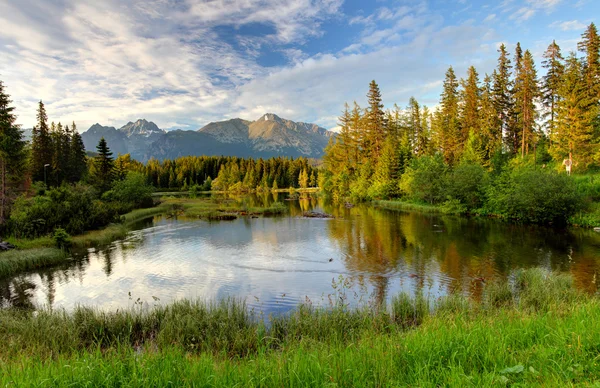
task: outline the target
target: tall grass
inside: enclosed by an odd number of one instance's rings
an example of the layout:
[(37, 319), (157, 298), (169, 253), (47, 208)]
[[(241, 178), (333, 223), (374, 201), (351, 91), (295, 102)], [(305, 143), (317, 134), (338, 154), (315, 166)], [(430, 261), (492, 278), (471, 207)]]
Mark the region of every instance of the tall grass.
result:
[(424, 213), (457, 214), (450, 209), (447, 209), (443, 206), (427, 204), (408, 202), (401, 201), (397, 200), (376, 200), (371, 203), (376, 207), (389, 210), (410, 211), (414, 211)]
[(56, 386), (76, 385), (101, 386), (127, 385), (142, 386), (183, 385), (240, 386), (449, 386), (536, 385), (558, 386), (592, 383), (600, 378), (598, 359), (600, 339), (600, 302), (597, 297), (575, 291), (569, 276), (533, 269), (515, 273), (505, 285), (494, 283), (486, 285), (482, 302), (477, 303), (456, 294), (431, 302), (423, 294), (412, 297), (401, 293), (389, 306), (372, 306), (353, 309), (342, 303), (320, 308), (305, 303), (291, 313), (270, 318), (266, 324), (240, 301), (230, 299), (215, 303), (183, 301), (145, 311), (137, 305), (129, 310), (108, 313), (81, 307), (70, 313), (46, 310), (35, 313), (13, 310), (0, 311), (0, 384)]
[(0, 278), (9, 276), (21, 272), (29, 271), (61, 263), (70, 256), (65, 251), (55, 248), (35, 248), (22, 251), (20, 250), (13, 250), (0, 253)]

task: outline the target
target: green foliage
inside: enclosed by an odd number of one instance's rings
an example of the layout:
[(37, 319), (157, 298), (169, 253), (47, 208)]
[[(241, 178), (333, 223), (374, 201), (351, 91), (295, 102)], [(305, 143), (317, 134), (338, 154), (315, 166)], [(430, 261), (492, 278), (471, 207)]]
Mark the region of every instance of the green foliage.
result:
[(448, 175), (447, 192), (450, 197), (457, 200), (464, 205), (470, 210), (478, 209), (482, 204), (485, 198), (485, 194), (489, 180), (487, 171), (481, 165), (474, 163), (470, 163), (464, 162), (455, 167)]
[(201, 191), (203, 191), (200, 189), (202, 189), (200, 185), (194, 184), (196, 185), (192, 185), (189, 190), (189, 197), (192, 198), (197, 198)]
[(407, 198), (432, 204), (441, 203), (446, 199), (447, 187), (447, 180), (448, 168), (440, 154), (433, 156), (425, 156), (413, 159), (410, 166), (402, 176), (399, 183), (399, 188)]
[(65, 250), (71, 247), (72, 244), (71, 237), (63, 228), (56, 228), (53, 235), (53, 239), (57, 248)]
[(499, 215), (505, 218), (521, 222), (531, 223), (563, 225), (568, 221), (569, 217), (576, 213), (582, 204), (581, 197), (577, 192), (574, 182), (568, 177), (547, 169), (541, 169), (522, 164), (512, 163), (495, 181), (489, 188), (487, 192), (487, 210), (491, 213)]
[(130, 204), (132, 208), (136, 208), (149, 207), (153, 206), (152, 193), (155, 189), (150, 185), (148, 184), (146, 178), (143, 174), (135, 172), (128, 172), (124, 180), (117, 181), (114, 183), (112, 189), (103, 195), (103, 199), (120, 202), (122, 204)]
[(116, 176), (115, 166), (111, 151), (110, 150), (105, 139), (101, 138), (97, 147), (96, 146), (98, 154), (94, 159), (94, 168), (92, 172), (92, 181), (95, 187), (102, 193), (108, 191), (111, 187)]
[(119, 209), (117, 205), (96, 200), (96, 191), (89, 186), (79, 184), (71, 186), (66, 185), (46, 191), (44, 195), (28, 198), (23, 196), (16, 200), (8, 225), (10, 232), (17, 237), (26, 237), (30, 238), (42, 236), (51, 233), (57, 228), (62, 228), (71, 234), (79, 234), (87, 230), (98, 228), (119, 220), (118, 213)]

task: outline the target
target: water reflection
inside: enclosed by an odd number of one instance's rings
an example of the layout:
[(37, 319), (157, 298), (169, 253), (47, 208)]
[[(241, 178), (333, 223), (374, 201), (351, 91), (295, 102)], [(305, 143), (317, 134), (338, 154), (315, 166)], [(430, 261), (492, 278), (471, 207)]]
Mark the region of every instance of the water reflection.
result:
[[(458, 292), (480, 298), (485, 282), (498, 277), (505, 278), (517, 268), (536, 266), (573, 273), (578, 287), (590, 292), (597, 291), (596, 279), (600, 254), (600, 234), (583, 230), (567, 231), (511, 225), (495, 221), (386, 211), (367, 206), (358, 206), (351, 209), (331, 206), (313, 195), (287, 202), (287, 194), (265, 193), (241, 198), (219, 197), (224, 200), (241, 200), (249, 207), (270, 205), (275, 201), (285, 202), (290, 209), (289, 216), (266, 218), (243, 218), (233, 221), (211, 223), (195, 220), (157, 218), (140, 223), (128, 237), (101, 249), (77, 252), (71, 261), (60, 266), (0, 280), (0, 306), (15, 306), (26, 308), (45, 306), (72, 308), (79, 303), (109, 309), (131, 306), (137, 298), (150, 304), (184, 298), (214, 299), (229, 296), (245, 298), (251, 306), (267, 313), (284, 311), (307, 299), (317, 303), (327, 303), (338, 290), (340, 275), (356, 301), (369, 295), (372, 303), (380, 303), (402, 290), (411, 292), (422, 291), (433, 298), (451, 292)], [(336, 219), (308, 219), (300, 216), (309, 210), (323, 211), (333, 214)]]

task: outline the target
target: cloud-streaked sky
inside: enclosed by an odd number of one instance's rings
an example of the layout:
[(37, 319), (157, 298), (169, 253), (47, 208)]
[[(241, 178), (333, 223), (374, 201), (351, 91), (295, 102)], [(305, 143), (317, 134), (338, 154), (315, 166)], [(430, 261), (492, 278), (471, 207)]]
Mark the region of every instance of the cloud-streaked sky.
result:
[(0, 74), (16, 106), (20, 124), (26, 127), (34, 126), (37, 100), (43, 99), (51, 121), (76, 122), (81, 131), (94, 123), (119, 127), (138, 118), (152, 120), (165, 129), (196, 129), (212, 121), (238, 117), (252, 120), (269, 111), (289, 119), (316, 123), (328, 128), (333, 128), (345, 101), (364, 103), (369, 81), (374, 78), (380, 85), (386, 106), (405, 106), (411, 96), (430, 106), (437, 104), (444, 71), (452, 64), (459, 76), (465, 76), (468, 65), (475, 64), (481, 76), (493, 70), (497, 57), (496, 47), (503, 41), (512, 50), (517, 41), (534, 52), (539, 72), (542, 52), (555, 39), (565, 53), (574, 49), (586, 25), (598, 21), (600, 2), (596, 0), (507, 0), (501, 1), (431, 0), (17, 0), (0, 0)]

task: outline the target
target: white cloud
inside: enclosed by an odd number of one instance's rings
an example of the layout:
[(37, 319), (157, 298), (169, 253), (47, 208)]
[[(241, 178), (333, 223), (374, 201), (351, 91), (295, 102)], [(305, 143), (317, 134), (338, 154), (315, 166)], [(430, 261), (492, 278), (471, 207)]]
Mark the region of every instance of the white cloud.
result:
[(564, 22), (557, 21), (549, 25), (550, 28), (557, 28), (563, 31), (582, 30), (586, 28), (587, 26), (586, 24), (577, 20), (572, 20), (570, 21), (562, 21)]

